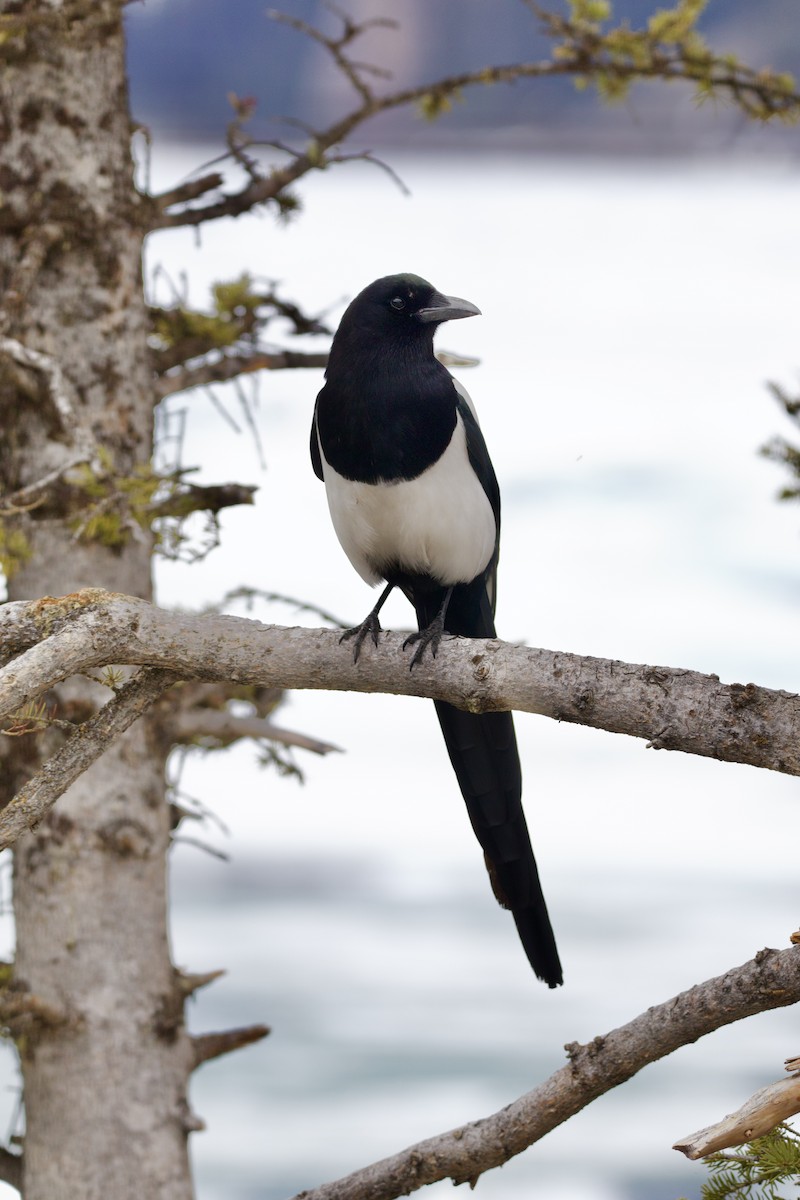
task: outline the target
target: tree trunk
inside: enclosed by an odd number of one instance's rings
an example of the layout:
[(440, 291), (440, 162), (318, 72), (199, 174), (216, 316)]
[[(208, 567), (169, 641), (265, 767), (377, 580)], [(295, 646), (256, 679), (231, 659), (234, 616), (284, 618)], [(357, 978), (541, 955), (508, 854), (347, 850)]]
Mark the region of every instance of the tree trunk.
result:
[[(0, 546), (9, 578), (10, 599), (62, 594), (90, 585), (151, 598), (152, 536), (138, 523), (131, 481), (151, 460), (153, 393), (141, 275), (142, 222), (133, 181), (120, 0), (0, 2), (7, 21), (16, 19), (0, 51), (0, 127), (4, 144), (0, 180), (0, 276), (5, 297), (2, 329), (7, 353), (0, 359), (0, 493), (20, 494), (19, 512), (0, 516)], [(13, 994), (22, 1014), (9, 1020), (22, 1061), (26, 1123), (23, 1176), (25, 1200), (187, 1199), (192, 1195), (186, 1135), (192, 1124), (185, 1097), (193, 1050), (183, 1026), (183, 991), (169, 956), (166, 897), (169, 813), (164, 794), (164, 747), (142, 720), (66, 793), (58, 809), (16, 847), (14, 884), (18, 943)], [(0, 760), (0, 797), (4, 803), (36, 766), (38, 738), (31, 735), (9, 740)], [(109, 691), (85, 678), (58, 688), (57, 717), (83, 716)], [(34, 485), (79, 459), (88, 461), (38, 490)], [(32, 350), (48, 359), (24, 358)]]

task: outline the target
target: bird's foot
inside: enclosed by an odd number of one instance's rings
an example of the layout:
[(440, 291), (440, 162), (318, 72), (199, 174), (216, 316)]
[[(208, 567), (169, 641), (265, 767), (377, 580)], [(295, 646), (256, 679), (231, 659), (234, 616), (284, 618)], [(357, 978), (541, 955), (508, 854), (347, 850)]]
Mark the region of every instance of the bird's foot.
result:
[(354, 638), (353, 662), (357, 664), (362, 645), (369, 636), (376, 648), (379, 644), (379, 635), (382, 631), (377, 612), (373, 609), (360, 625), (346, 630), (339, 639), (340, 643)]
[(403, 644), (403, 649), (411, 645), (418, 645), (410, 663), (410, 670), (422, 662), (426, 650), (430, 646), (431, 656), (435, 657), (444, 632), (444, 612), (440, 612), (425, 629), (411, 634), (406, 638)]

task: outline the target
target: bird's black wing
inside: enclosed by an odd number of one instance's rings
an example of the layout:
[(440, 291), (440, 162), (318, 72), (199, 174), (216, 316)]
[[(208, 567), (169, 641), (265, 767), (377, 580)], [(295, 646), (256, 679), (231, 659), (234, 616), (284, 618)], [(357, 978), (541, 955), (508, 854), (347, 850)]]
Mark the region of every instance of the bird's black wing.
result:
[[(471, 466), (480, 482), (493, 510), (496, 529), (495, 552), (484, 576), (492, 614), (495, 612), (497, 591), (497, 567), (498, 561), (501, 518), (501, 507), (499, 487), (486, 444), (478, 422), (473, 410), (461, 393), (457, 388), (458, 395), (457, 411), (461, 418), (465, 429), (468, 455)], [(480, 636), (495, 636), (493, 633)]]
[(310, 452), (313, 469), (318, 479), (323, 480), (323, 474), (318, 435), (317, 428), (317, 409), (315, 404), (314, 415), (312, 421), (310, 440)]
[[(553, 988), (563, 982), (562, 971), (521, 801), (522, 781), (512, 712), (468, 713), (445, 702), (434, 702), (448, 752), (475, 834), (482, 848), (493, 891), (500, 904), (511, 911), (525, 952), (538, 978)], [(497, 530), (495, 553), (485, 572), (470, 583), (455, 586), (446, 612), (445, 629), (452, 634), (469, 637), (495, 638), (494, 614), (500, 522), (500, 500), (498, 484), (481, 430), (470, 406), (459, 394), (458, 410), (465, 426), (470, 464), (481, 483), (493, 509)], [(440, 595), (416, 593), (412, 596), (421, 630), (435, 617)]]

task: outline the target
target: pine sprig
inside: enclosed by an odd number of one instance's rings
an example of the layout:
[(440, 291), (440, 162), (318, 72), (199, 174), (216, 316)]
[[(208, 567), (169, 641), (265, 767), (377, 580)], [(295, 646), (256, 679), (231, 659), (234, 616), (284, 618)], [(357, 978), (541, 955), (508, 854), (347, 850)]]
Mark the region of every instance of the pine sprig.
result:
[(709, 1167), (710, 1177), (701, 1189), (702, 1200), (794, 1200), (800, 1187), (800, 1134), (788, 1124), (783, 1123), (734, 1152), (722, 1152), (710, 1155), (704, 1160)]

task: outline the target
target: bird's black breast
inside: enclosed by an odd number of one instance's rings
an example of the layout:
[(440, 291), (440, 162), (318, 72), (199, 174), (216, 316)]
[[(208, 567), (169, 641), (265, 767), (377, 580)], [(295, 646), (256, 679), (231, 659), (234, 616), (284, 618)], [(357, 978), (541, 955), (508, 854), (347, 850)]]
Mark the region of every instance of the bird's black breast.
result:
[(384, 357), (359, 366), (359, 370), (330, 372), (326, 383), (317, 398), (316, 425), (325, 459), (337, 473), (347, 479), (370, 484), (414, 479), (440, 458), (450, 442), (456, 423), (457, 394), (449, 373), (435, 358), (425, 363), (415, 362), (410, 371), (407, 364), (393, 364)]

